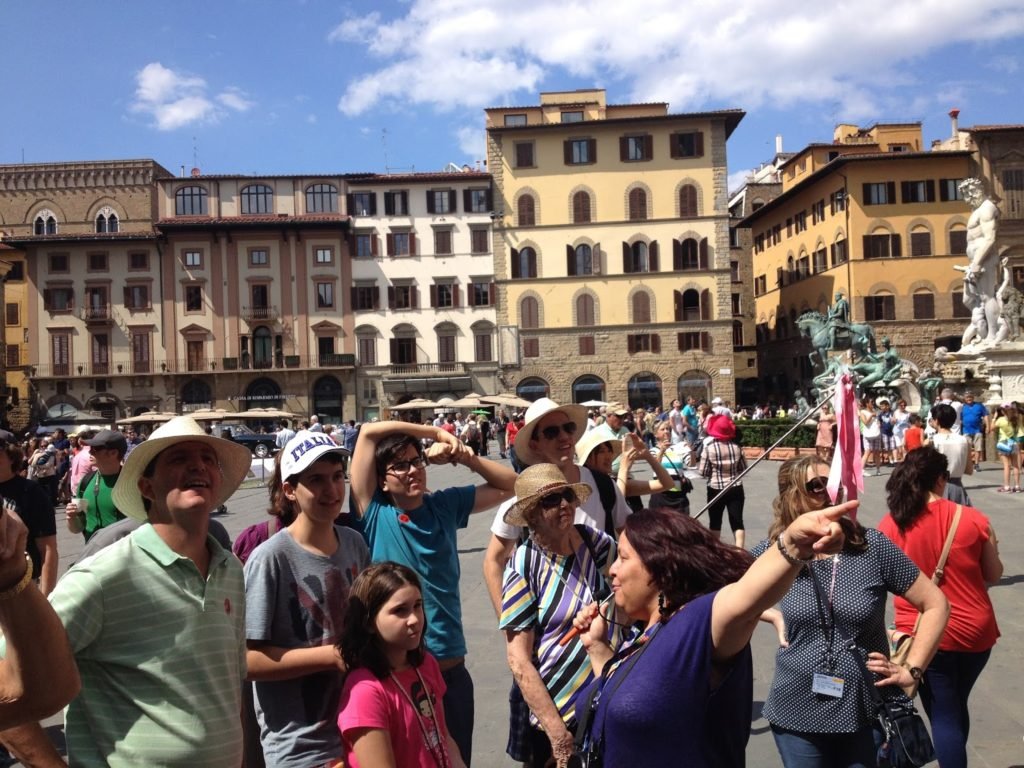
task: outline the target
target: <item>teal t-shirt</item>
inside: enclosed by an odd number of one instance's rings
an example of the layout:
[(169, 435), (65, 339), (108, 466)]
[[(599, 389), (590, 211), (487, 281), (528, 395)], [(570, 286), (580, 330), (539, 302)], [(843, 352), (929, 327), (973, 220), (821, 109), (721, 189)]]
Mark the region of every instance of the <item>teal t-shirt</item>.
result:
[(76, 492), (76, 498), (85, 498), (89, 501), (83, 533), (86, 541), (97, 531), (125, 517), (117, 510), (112, 498), (112, 490), (120, 474), (102, 475), (97, 471), (80, 482)]
[(475, 501), (475, 486), (464, 486), (426, 494), (420, 507), (411, 511), (403, 511), (392, 504), (381, 490), (376, 491), (360, 524), (361, 531), (368, 544), (373, 562), (393, 561), (406, 565), (416, 572), (421, 580), (427, 627), (425, 642), (426, 649), (439, 660), (465, 656), (467, 649), (462, 625), (459, 583), (461, 573), (457, 547), (457, 530), (466, 527)]

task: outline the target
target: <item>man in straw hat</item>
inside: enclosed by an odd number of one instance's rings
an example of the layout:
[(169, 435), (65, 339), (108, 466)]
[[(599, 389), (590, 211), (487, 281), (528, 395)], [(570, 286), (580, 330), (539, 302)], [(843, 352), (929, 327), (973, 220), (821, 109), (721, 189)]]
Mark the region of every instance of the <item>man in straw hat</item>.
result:
[[(114, 503), (127, 517), (149, 521), (130, 535), (70, 568), (49, 598), (67, 632), (81, 674), (82, 691), (66, 710), (66, 737), (70, 764), (88, 766), (238, 766), (242, 760), (241, 683), (245, 676), (244, 590), (241, 564), (208, 535), (209, 515), (234, 492), (248, 472), (251, 459), (248, 448), (208, 435), (195, 420), (185, 415), (168, 421), (129, 454), (113, 491)], [(4, 732), (4, 739), (22, 761), (32, 765), (62, 764), (38, 724)]]
[[(394, 421), (365, 424), (360, 431), (351, 465), (351, 497), (374, 561), (394, 560), (415, 570), (421, 579), (427, 628), (424, 646), (438, 659), (447, 688), (444, 698), (445, 720), (467, 767), (471, 761), (474, 712), (472, 679), (465, 665), (466, 645), (463, 629), (459, 588), (460, 570), (456, 537), (457, 529), (466, 527), (471, 513), (487, 510), (511, 496), (516, 477), (510, 467), (477, 456), (445, 428)], [(462, 464), (486, 481), (481, 485), (449, 488), (434, 493), (427, 490), (426, 461), (420, 440), (433, 439), (429, 457), (432, 462)]]

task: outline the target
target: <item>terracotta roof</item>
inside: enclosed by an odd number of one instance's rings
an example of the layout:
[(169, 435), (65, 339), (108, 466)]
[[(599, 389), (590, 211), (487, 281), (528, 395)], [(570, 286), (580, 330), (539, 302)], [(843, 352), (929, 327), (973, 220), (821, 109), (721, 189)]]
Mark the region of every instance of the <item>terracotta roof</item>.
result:
[(182, 216), (163, 218), (156, 222), (157, 228), (178, 228), (224, 226), (258, 226), (262, 227), (280, 225), (304, 225), (347, 224), (351, 217), (338, 213), (319, 213), (295, 215), (261, 214), (221, 217), (199, 216)]
[(352, 173), (343, 177), (349, 185), (364, 184), (433, 182), (441, 181), (450, 182), (477, 182), (490, 181), (492, 177), (490, 173), (476, 170), (455, 173), (441, 172), (407, 173), (403, 174)]
[(341, 173), (310, 173), (276, 174), (271, 173), (263, 174), (231, 174), (227, 173), (217, 174), (201, 174), (194, 176), (189, 174), (183, 175), (176, 175), (163, 181), (181, 182), (191, 180), (222, 180), (241, 179), (257, 181), (263, 179), (320, 179), (324, 178), (333, 179), (340, 179), (345, 175)]
[(1024, 125), (1020, 124), (995, 124), (991, 125), (982, 125), (961, 129), (970, 133), (989, 132), (1024, 130)]
[(582, 127), (590, 128), (596, 126), (634, 124), (642, 122), (671, 122), (675, 121), (724, 118), (726, 125), (726, 138), (728, 138), (746, 114), (742, 109), (725, 109), (701, 112), (681, 113), (672, 113), (661, 115), (615, 117), (566, 123), (555, 123), (533, 124), (522, 126), (491, 126), (487, 130), (491, 132), (545, 131), (558, 130), (579, 133)]
[(47, 235), (12, 235), (5, 238), (8, 243), (31, 243), (86, 242), (91, 241), (96, 242), (154, 240), (158, 237), (158, 233), (152, 230), (145, 231), (108, 233), (62, 233)]

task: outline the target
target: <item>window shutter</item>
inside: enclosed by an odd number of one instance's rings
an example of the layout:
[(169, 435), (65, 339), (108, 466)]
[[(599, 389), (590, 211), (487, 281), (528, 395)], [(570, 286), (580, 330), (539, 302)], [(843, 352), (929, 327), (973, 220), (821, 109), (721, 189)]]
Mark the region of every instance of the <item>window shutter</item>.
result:
[(537, 278), (537, 268), (536, 253), (532, 248), (529, 253), (528, 266), (529, 274), (526, 276), (532, 278)]
[(679, 147), (679, 141), (678, 134), (670, 134), (668, 138), (669, 138), (670, 148), (670, 158), (680, 158)]
[(472, 307), (477, 306), (476, 301), (476, 294), (475, 285), (471, 283), (467, 287), (467, 306)]
[[(45, 310), (50, 310), (52, 307), (52, 293), (50, 289), (43, 289), (44, 307)], [(127, 289), (125, 289), (125, 297), (127, 297)], [(123, 302), (127, 307), (127, 299)]]
[(871, 184), (867, 183), (862, 183), (862, 204), (867, 205), (872, 203), (871, 196)]
[(373, 303), (374, 309), (380, 309), (380, 290), (379, 286), (374, 286)]
[(427, 212), (433, 214), (437, 212), (435, 206), (435, 201), (434, 194), (429, 189), (426, 193), (426, 204)]
[(674, 309), (674, 318), (676, 322), (680, 322), (683, 320), (683, 316), (682, 293), (679, 290), (673, 291)]
[(703, 132), (696, 132), (694, 135), (694, 146), (695, 150), (694, 155), (696, 157), (700, 157), (704, 156), (704, 136)]
[(371, 236), (371, 255), (376, 256), (379, 254), (378, 235), (374, 232)]
[(494, 211), (493, 200), (493, 189), (488, 189), (486, 193), (486, 207), (488, 211)]
[(393, 234), (388, 233), (386, 236), (386, 252), (388, 256), (394, 256), (395, 250), (394, 238)]
[(893, 234), (891, 237), (891, 253), (893, 257), (902, 257), (901, 235), (897, 234)]
[(701, 332), (700, 342), (701, 344), (701, 349), (707, 353), (711, 353), (712, 349), (712, 340), (709, 332)]
[(836, 244), (834, 243), (830, 245), (830, 250), (831, 266), (836, 266)]
[(369, 209), (370, 215), (377, 215), (377, 193), (372, 191), (369, 195)]
[(356, 300), (357, 290), (356, 286), (350, 286), (350, 304), (354, 309), (356, 306)]
[(652, 241), (649, 246), (649, 271), (655, 273), (659, 271), (659, 250), (657, 241)]
[(459, 297), (460, 291), (459, 287), (457, 283), (451, 283), (452, 305), (454, 307), (460, 307), (460, 299)]
[(702, 238), (699, 243), (699, 268), (706, 271), (709, 267), (708, 242), (707, 238)]
[(650, 342), (651, 351), (654, 353), (660, 353), (661, 350), (660, 345), (660, 338), (659, 334), (655, 333), (651, 335)]
[(682, 332), (677, 332), (677, 345), (678, 351), (682, 352), (686, 351), (685, 348), (685, 334)]
[(592, 270), (593, 274), (597, 275), (602, 273), (602, 254), (600, 246), (600, 243), (595, 243), (592, 249)]
[(354, 257), (357, 252), (357, 248), (356, 237), (353, 232), (349, 232), (345, 239), (350, 253), (350, 257)]
[(416, 240), (415, 233), (411, 232), (409, 234), (409, 255), (413, 256), (417, 255)]
[(709, 289), (705, 289), (701, 292), (700, 299), (700, 312), (702, 320), (709, 320), (711, 316), (711, 298)]
[(628, 137), (623, 136), (619, 138), (620, 161), (628, 161), (628, 143), (629, 145)]
[(387, 292), (388, 300), (388, 305), (389, 309), (395, 309), (395, 290), (393, 286), (388, 286)]
[(935, 184), (934, 180), (930, 179), (926, 181), (926, 198), (927, 202), (935, 202)]
[(631, 257), (631, 248), (629, 243), (623, 241), (622, 245), (623, 263), (623, 273), (629, 273), (632, 271), (630, 267)]
[(398, 339), (393, 338), (389, 340), (390, 352), (390, 361), (392, 365), (398, 364)]
[(395, 193), (384, 193), (384, 201), (385, 215), (395, 215)]
[(493, 282), (491, 282), (488, 287), (488, 305), (492, 305), (495, 303), (496, 291), (496, 284)]
[(673, 239), (673, 271), (680, 271), (683, 269), (682, 258), (682, 244), (678, 239)]
[(912, 190), (912, 183), (904, 180), (901, 184), (901, 200), (904, 204), (911, 202)]
[(472, 208), (472, 191), (469, 189), (463, 189), (463, 206), (464, 212), (470, 212)]
[(571, 245), (566, 245), (566, 265), (567, 275), (572, 276), (576, 275), (575, 266), (575, 251)]
[[(130, 287), (126, 286), (123, 290), (123, 305), (129, 309), (133, 308), (132, 303), (132, 295)], [(51, 307), (52, 305), (52, 292), (51, 294)]]
[(437, 307), (437, 286), (433, 284), (429, 286), (430, 304), (431, 307)]
[(563, 143), (564, 164), (568, 165), (572, 165), (572, 144), (571, 140), (565, 140)]
[(896, 189), (894, 180), (886, 183), (887, 193), (887, 203), (892, 204), (896, 203)]
[(629, 354), (634, 354), (636, 350), (635, 335), (627, 335), (627, 350)]
[(644, 151), (644, 159), (649, 160), (653, 158), (653, 136), (648, 134), (643, 137)]
[(519, 252), (516, 248), (511, 248), (511, 277), (514, 279), (521, 277), (520, 271)]
[(592, 164), (597, 162), (597, 148), (596, 139), (587, 139), (588, 153), (588, 162)]
[(350, 194), (346, 194), (346, 209), (349, 216), (354, 216), (355, 207), (354, 198), (354, 194), (348, 193)]
[(418, 293), (418, 289), (416, 286), (412, 286), (410, 290), (411, 308), (418, 308), (419, 304)]

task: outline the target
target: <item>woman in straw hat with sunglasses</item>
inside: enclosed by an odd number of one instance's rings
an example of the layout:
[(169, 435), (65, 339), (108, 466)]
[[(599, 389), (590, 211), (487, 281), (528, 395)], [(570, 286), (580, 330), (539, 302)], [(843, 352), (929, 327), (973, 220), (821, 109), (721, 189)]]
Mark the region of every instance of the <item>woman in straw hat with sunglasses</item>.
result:
[(507, 524), (529, 527), (530, 537), (517, 548), (504, 573), (500, 627), (506, 632), (508, 663), (530, 709), (532, 766), (542, 767), (553, 757), (556, 766), (564, 766), (573, 750), (574, 702), (579, 690), (591, 680), (592, 674), (585, 649), (578, 641), (560, 642), (571, 628), (574, 616), (585, 606), (609, 593), (604, 572), (615, 557), (616, 545), (606, 533), (573, 522), (577, 506), (591, 496), (589, 485), (568, 482), (560, 468), (553, 464), (537, 464), (526, 469), (514, 484), (517, 500), (504, 516)]
[[(780, 601), (787, 642), (777, 652), (774, 679), (762, 713), (770, 723), (784, 766), (847, 766), (876, 765), (875, 710), (854, 659), (844, 646), (838, 627), (852, 638), (866, 658), (868, 669), (875, 674), (880, 695), (888, 701), (909, 704), (901, 687), (913, 689), (934, 653), (946, 622), (948, 606), (940, 591), (885, 535), (861, 525), (850, 515), (838, 519), (845, 540), (842, 550), (833, 554), (816, 554)], [(766, 539), (751, 550), (755, 557), (776, 548), (776, 539), (798, 519), (832, 505), (827, 488), (830, 468), (815, 456), (792, 458), (781, 465), (778, 480), (779, 493), (773, 503), (774, 517)], [(906, 669), (889, 661), (884, 608), (888, 593), (901, 595), (923, 613), (919, 633)], [(827, 606), (818, 596), (811, 573), (828, 595)]]

